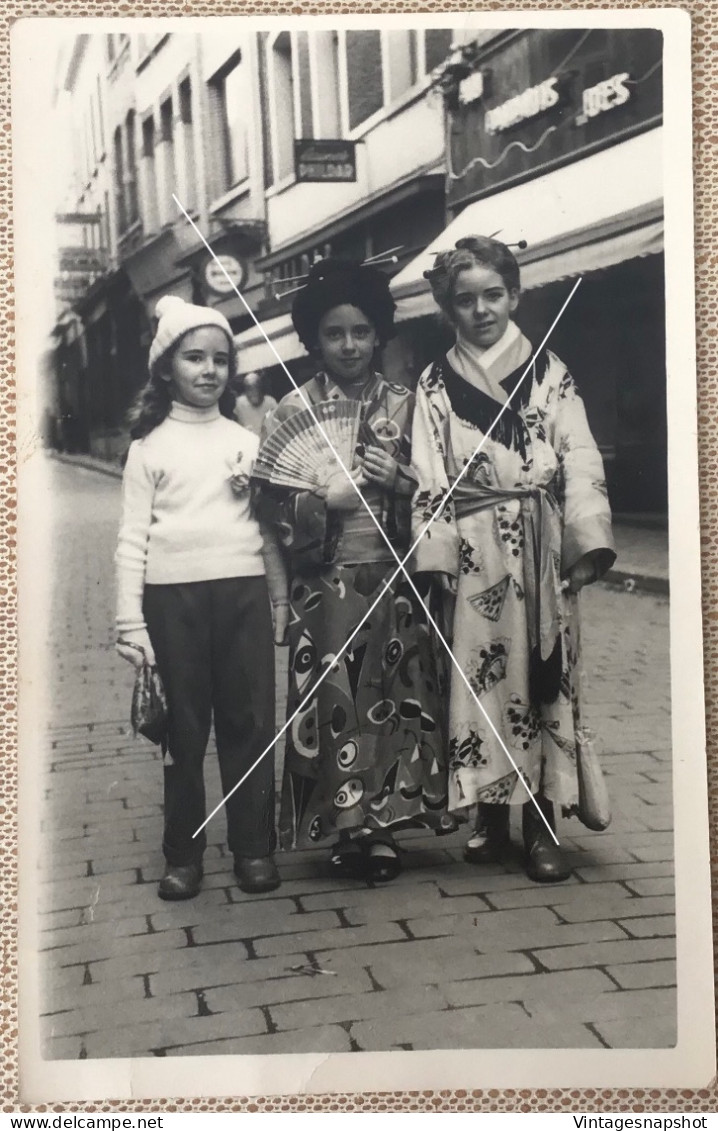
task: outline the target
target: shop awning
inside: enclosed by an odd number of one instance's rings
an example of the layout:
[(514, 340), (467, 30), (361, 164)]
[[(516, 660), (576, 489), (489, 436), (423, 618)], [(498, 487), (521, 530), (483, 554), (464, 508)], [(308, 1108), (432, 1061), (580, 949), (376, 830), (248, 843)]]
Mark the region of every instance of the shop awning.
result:
[(393, 278), (391, 286), (397, 303), (397, 321), (404, 321), (437, 312), (423, 272), (433, 265), (435, 252), (453, 247), (456, 241), (467, 234), (496, 234), (511, 245), (526, 239), (527, 249), (518, 253), (523, 289), (532, 289), (560, 279), (599, 270), (633, 258), (662, 251), (663, 244), (662, 169), (662, 130), (657, 128), (550, 173), (470, 204), (426, 249)]
[[(242, 374), (278, 365), (276, 352), (284, 362), (303, 356), (306, 352), (295, 332), (288, 313), (262, 323), (264, 335), (255, 325), (235, 336), (234, 340), (238, 351), (238, 373)], [(269, 338), (274, 350), (269, 346), (264, 334)]]

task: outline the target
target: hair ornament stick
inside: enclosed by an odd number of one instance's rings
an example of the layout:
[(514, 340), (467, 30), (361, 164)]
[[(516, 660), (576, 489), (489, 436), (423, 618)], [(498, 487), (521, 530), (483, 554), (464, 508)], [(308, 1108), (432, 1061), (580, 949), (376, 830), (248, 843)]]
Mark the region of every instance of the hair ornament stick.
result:
[[(398, 245), (379, 253), (377, 253), (363, 260), (363, 265), (386, 261), (391, 262), (396, 262), (397, 260), (393, 253), (403, 250), (404, 245)], [(385, 257), (389, 257), (394, 255), (394, 259), (385, 259)]]
[[(362, 261), (361, 266), (378, 266), (384, 264), (398, 264), (398, 257), (395, 253), (403, 249), (403, 245), (398, 245), (380, 253), (374, 255)], [(276, 302), (305, 288), (312, 272), (308, 272), (301, 275), (286, 277), (280, 281), (284, 283), (290, 283), (297, 282), (299, 285), (280, 292), (275, 290), (274, 297)], [(326, 257), (316, 256), (313, 262), (313, 269), (323, 262)]]
[(304, 289), (307, 283), (302, 283), (298, 285), (280, 293), (278, 292), (274, 292), (274, 298), (278, 301), (290, 295), (295, 293), (300, 290)]

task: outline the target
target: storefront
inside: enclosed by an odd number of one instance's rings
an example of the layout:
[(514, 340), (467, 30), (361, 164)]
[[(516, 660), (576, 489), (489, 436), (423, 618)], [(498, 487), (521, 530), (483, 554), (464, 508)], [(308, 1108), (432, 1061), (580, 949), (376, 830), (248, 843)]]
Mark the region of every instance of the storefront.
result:
[(578, 276), (583, 280), (550, 341), (574, 373), (585, 399), (591, 425), (604, 454), (612, 503), (617, 511), (658, 515), (666, 512), (665, 332), (663, 263), (661, 34), (652, 30), (508, 31), (480, 48), (468, 43), (446, 62), (441, 81), (447, 108), (447, 204), (450, 221), (445, 230), (393, 279), (400, 328), (414, 341), (417, 372), (446, 344), (423, 272), (433, 264), (434, 254), (470, 234), (496, 235), (516, 248), (522, 271), (523, 296), (516, 320), (534, 341), (541, 341)]

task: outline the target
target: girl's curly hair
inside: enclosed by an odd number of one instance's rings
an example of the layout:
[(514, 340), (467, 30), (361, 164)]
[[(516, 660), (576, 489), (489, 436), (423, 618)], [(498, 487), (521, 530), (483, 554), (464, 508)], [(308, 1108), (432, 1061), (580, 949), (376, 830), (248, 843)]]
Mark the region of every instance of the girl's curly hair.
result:
[(436, 256), (434, 267), (424, 272), (424, 277), (429, 281), (435, 301), (447, 318), (452, 321), (452, 302), (456, 281), (460, 273), (477, 265), (490, 268), (500, 275), (508, 292), (520, 290), (520, 270), (516, 258), (506, 245), (492, 238), (481, 236), (468, 236), (457, 241), (455, 248), (440, 252)]

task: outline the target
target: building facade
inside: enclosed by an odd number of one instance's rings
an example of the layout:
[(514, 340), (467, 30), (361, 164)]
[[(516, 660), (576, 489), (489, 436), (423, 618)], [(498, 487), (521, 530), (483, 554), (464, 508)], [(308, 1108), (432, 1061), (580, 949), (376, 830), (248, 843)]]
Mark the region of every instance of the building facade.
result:
[[(273, 345), (268, 346), (262, 332), (253, 326), (238, 337), (240, 371), (265, 370), (275, 396), (291, 388), (278, 359), (301, 381), (312, 367), (293, 331), (289, 311), (294, 291), (316, 257), (332, 255), (363, 260), (377, 256), (388, 273), (394, 274), (445, 226), (444, 111), (441, 97), (433, 90), (432, 74), (449, 52), (453, 36), (452, 29), (341, 30), (262, 32), (257, 41), (263, 130), (263, 182), (266, 206), (267, 248), (255, 265), (264, 275), (264, 296), (256, 310)], [(355, 178), (344, 182), (301, 181), (296, 172), (295, 145), (299, 139), (342, 139), (355, 162)], [(400, 336), (385, 352), (384, 369), (394, 380), (415, 380), (411, 344)]]
[[(58, 313), (74, 343), (73, 388), (91, 387), (90, 408), (82, 397), (76, 414), (82, 428), (57, 427), (59, 445), (116, 459), (126, 446), (125, 412), (147, 375), (145, 362), (156, 300), (166, 292), (222, 309), (236, 332), (240, 372), (263, 369), (276, 396), (291, 385), (253, 319), (261, 320), (281, 358), (301, 381), (311, 365), (292, 329), (289, 315), (293, 276), (304, 273), (317, 255), (335, 254), (363, 259), (392, 250), (384, 269), (395, 273), (445, 226), (444, 107), (430, 77), (452, 46), (451, 29), (298, 30), (254, 31), (231, 38), (223, 32), (80, 36), (67, 48), (74, 67), (62, 79), (62, 112), (72, 121), (83, 120), (89, 93), (102, 103), (102, 176), (87, 176), (85, 150), (74, 156), (69, 182), (73, 208), (93, 209), (102, 217), (105, 260), (93, 278), (84, 277)], [(307, 183), (297, 175), (295, 144), (316, 139), (349, 148), (355, 156), (356, 178), (344, 183)], [(413, 381), (412, 344), (399, 338), (386, 353), (385, 365), (394, 377)]]

